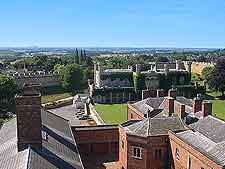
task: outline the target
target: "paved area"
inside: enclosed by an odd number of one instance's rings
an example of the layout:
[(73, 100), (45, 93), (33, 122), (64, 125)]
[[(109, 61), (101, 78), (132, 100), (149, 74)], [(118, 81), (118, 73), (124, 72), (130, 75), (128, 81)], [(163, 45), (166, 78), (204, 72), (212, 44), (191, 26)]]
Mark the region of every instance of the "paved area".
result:
[(82, 125), (87, 126), (90, 124), (86, 121), (88, 120), (79, 120), (78, 117), (77, 119), (75, 114), (80, 110), (76, 109), (73, 105), (67, 105), (69, 106), (65, 106), (58, 108), (54, 109), (50, 109), (49, 111), (55, 114), (68, 120), (69, 120), (71, 126), (78, 126)]
[(112, 154), (81, 154), (81, 158), (84, 166), (84, 168), (91, 169), (121, 169), (121, 168), (118, 161), (118, 157)]

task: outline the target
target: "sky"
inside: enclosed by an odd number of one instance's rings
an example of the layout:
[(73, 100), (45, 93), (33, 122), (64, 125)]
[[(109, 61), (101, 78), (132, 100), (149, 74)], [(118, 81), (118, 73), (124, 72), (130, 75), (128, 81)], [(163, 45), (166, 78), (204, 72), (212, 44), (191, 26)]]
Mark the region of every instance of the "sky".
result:
[(52, 47), (162, 47), (195, 48), (199, 47), (216, 48), (225, 48), (225, 0), (0, 0), (0, 47), (24, 47), (29, 46)]

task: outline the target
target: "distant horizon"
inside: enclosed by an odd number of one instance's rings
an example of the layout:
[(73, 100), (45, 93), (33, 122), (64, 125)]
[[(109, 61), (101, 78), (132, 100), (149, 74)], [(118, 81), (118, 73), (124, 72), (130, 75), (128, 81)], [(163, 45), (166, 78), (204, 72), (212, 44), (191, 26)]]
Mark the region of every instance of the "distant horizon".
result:
[(32, 46), (33, 45), (29, 46), (0, 46), (0, 50), (2, 48), (135, 48), (139, 49), (143, 48), (152, 49), (156, 48), (161, 49), (225, 49), (225, 45), (224, 47), (176, 47), (160, 46), (34, 46), (36, 45)]

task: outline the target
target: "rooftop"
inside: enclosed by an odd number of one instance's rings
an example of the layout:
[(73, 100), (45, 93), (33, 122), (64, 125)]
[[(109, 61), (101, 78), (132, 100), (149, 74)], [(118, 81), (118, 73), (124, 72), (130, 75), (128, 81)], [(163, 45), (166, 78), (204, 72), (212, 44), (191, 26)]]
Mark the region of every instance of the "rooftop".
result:
[(160, 135), (164, 135), (168, 134), (168, 130), (175, 131), (185, 130), (186, 128), (184, 124), (180, 118), (176, 117), (166, 117), (164, 118), (148, 118), (144, 120), (140, 121), (131, 121), (130, 124), (127, 122), (123, 124), (122, 125), (127, 133), (133, 135), (141, 136), (143, 137)]
[(70, 168), (83, 169), (83, 165), (80, 159), (80, 156), (69, 125), (68, 121), (47, 111), (42, 110), (41, 114), (42, 118), (42, 134), (46, 135), (42, 139), (42, 149), (37, 149), (30, 147), (22, 151), (18, 152), (17, 145), (17, 122), (15, 118), (3, 125), (0, 131), (1, 138), (0, 139), (0, 168), (5, 169), (20, 169), (24, 168), (35, 169), (46, 168), (50, 169), (59, 168)]

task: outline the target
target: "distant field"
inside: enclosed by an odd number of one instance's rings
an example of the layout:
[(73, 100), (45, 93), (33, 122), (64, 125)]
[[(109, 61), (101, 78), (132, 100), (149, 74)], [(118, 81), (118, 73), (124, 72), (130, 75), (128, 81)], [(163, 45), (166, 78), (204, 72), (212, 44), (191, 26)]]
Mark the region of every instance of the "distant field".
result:
[(41, 100), (42, 104), (44, 103), (53, 102), (57, 100), (63, 99), (69, 97), (73, 96), (69, 93), (60, 93), (58, 94), (54, 94), (46, 95), (42, 96)]
[(96, 107), (96, 109), (99, 114), (102, 118), (107, 124), (119, 124), (124, 122), (127, 121), (127, 104), (97, 104)]

